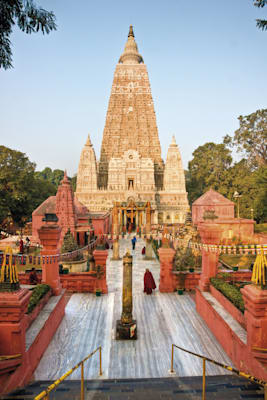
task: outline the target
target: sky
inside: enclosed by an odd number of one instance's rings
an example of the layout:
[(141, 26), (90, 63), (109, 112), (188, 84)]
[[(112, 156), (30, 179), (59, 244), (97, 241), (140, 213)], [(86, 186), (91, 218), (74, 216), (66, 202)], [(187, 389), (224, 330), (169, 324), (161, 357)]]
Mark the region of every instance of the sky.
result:
[(253, 0), (131, 0), (76, 0), (40, 0), (37, 4), (55, 13), (57, 20), (57, 30), (47, 35), (37, 34), (27, 35), (15, 27), (11, 37), (13, 54), (13, 70), (0, 70), (0, 144), (21, 151), (37, 164), (36, 170), (47, 168), (67, 170), (69, 177), (77, 173), (80, 154), (89, 132), (98, 160), (107, 110), (115, 67), (126, 43), (129, 25), (133, 25), (137, 44), (148, 70), (162, 150), (162, 156), (165, 161), (168, 147), (174, 134), (181, 153), (185, 170), (195, 148), (209, 142), (221, 143), (226, 134), (232, 135), (239, 126), (238, 115), (247, 115), (261, 108), (266, 108), (267, 94), (266, 68), (267, 64), (267, 31), (263, 32), (256, 27), (255, 18), (267, 18), (267, 7), (260, 9), (253, 6)]

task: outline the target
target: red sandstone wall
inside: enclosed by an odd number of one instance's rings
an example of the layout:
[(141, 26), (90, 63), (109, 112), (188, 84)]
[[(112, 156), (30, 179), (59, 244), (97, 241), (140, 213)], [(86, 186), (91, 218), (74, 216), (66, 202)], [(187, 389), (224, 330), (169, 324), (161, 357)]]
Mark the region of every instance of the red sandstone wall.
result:
[(199, 222), (203, 222), (203, 215), (206, 210), (215, 210), (215, 214), (219, 217), (215, 220), (218, 221), (222, 219), (234, 218), (234, 205), (228, 204), (230, 205), (194, 205), (193, 203), (192, 208), (192, 218), (193, 224), (197, 225)]
[(44, 216), (34, 215), (32, 215), (32, 235), (34, 238), (35, 239), (39, 241), (38, 229), (39, 229), (43, 226), (44, 222), (42, 220)]
[(203, 296), (200, 290), (197, 287), (196, 292), (196, 309), (224, 349), (227, 354), (231, 359), (235, 367), (244, 372), (252, 374), (258, 378), (267, 381), (267, 371), (260, 362), (255, 359), (250, 352), (248, 346), (244, 344), (230, 327), (221, 317), (207, 300)]
[(2, 374), (0, 377), (0, 394), (7, 393), (13, 390), (18, 387), (23, 387), (29, 383), (36, 368), (37, 367), (42, 356), (48, 346), (60, 323), (65, 313), (65, 299), (64, 294), (53, 311), (50, 315), (44, 326), (29, 349), (23, 356), (22, 360), (22, 364), (18, 367), (12, 375), (6, 374)]

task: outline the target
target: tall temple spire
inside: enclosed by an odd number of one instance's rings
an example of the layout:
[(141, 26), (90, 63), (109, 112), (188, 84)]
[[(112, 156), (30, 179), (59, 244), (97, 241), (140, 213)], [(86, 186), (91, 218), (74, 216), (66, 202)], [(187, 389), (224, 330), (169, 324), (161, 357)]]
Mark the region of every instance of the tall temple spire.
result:
[(132, 25), (130, 25), (128, 36), (128, 39), (125, 46), (124, 51), (121, 56), (119, 60), (119, 63), (126, 64), (139, 64), (144, 62), (142, 56), (138, 53), (138, 49), (137, 44), (136, 44)]

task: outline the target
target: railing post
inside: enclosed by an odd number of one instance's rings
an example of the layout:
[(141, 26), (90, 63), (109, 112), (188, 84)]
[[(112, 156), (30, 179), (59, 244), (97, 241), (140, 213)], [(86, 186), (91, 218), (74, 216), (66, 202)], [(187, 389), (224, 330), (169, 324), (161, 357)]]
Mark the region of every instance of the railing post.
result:
[(84, 364), (82, 361), (81, 366), (81, 400), (84, 400)]
[(267, 384), (265, 384), (264, 389), (264, 400), (267, 400)]
[(102, 349), (100, 345), (99, 350), (100, 364), (100, 369), (99, 374), (101, 377), (102, 373)]
[(172, 343), (172, 347), (171, 360), (171, 368), (170, 372), (173, 373), (174, 372), (173, 368), (174, 354), (174, 346)]
[(206, 399), (205, 392), (205, 380), (206, 376), (205, 378), (206, 370), (206, 360), (207, 359), (203, 358), (203, 374), (202, 389), (202, 400), (205, 400)]

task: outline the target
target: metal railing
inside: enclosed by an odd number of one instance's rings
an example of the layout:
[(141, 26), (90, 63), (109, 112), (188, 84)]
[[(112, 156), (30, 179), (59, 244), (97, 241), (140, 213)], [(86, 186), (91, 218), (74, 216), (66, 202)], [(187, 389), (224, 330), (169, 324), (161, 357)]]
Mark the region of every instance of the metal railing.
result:
[(206, 361), (210, 362), (240, 376), (245, 378), (259, 385), (264, 387), (264, 400), (267, 400), (267, 382), (264, 381), (256, 378), (250, 375), (240, 371), (230, 366), (225, 365), (209, 358), (190, 351), (180, 347), (174, 344), (172, 344), (171, 364), (171, 368), (170, 372), (173, 373), (175, 372), (173, 368), (174, 360), (174, 349), (175, 347), (185, 352), (195, 356), (202, 359), (203, 361), (203, 368), (202, 389), (202, 400), (206, 400)]
[(99, 351), (99, 363), (100, 361), (99, 370), (99, 374), (101, 377), (102, 373), (102, 348), (100, 345), (98, 348), (91, 353), (81, 361), (75, 366), (67, 372), (61, 377), (52, 384), (45, 390), (35, 397), (34, 400), (38, 400), (43, 399), (49, 400), (49, 393), (54, 389), (63, 381), (77, 369), (81, 366), (81, 385), (80, 400), (84, 400), (84, 363), (98, 351)]
[(23, 354), (16, 354), (14, 355), (4, 355), (0, 356), (0, 361), (4, 361), (7, 360), (20, 358), (22, 355)]

